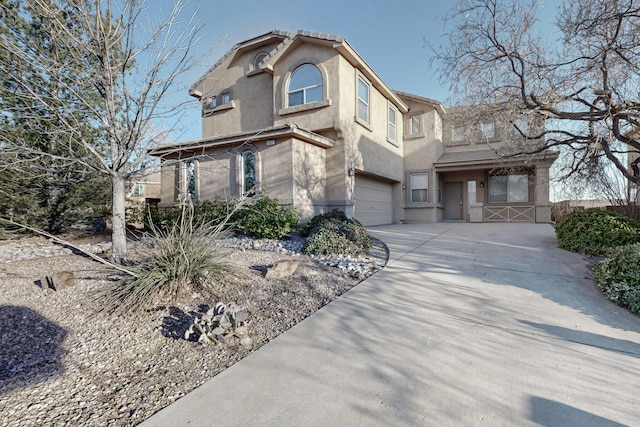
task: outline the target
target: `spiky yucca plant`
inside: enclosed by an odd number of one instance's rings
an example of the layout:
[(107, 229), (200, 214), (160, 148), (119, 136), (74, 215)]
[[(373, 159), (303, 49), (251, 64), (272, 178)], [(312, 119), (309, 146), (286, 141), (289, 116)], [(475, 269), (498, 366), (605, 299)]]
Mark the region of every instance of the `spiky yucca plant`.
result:
[[(132, 269), (132, 277), (114, 283), (98, 291), (99, 310), (114, 313), (130, 312), (144, 309), (155, 304), (169, 304), (184, 296), (198, 293), (204, 297), (212, 298), (224, 283), (241, 278), (243, 274), (240, 269), (227, 261), (225, 250), (216, 245), (216, 241), (228, 233), (232, 227), (229, 221), (234, 212), (219, 220), (208, 222), (194, 220), (192, 204), (185, 204), (180, 218), (165, 228), (151, 226), (149, 243), (142, 252), (142, 260), (139, 266)], [(239, 203), (234, 210), (240, 207)]]

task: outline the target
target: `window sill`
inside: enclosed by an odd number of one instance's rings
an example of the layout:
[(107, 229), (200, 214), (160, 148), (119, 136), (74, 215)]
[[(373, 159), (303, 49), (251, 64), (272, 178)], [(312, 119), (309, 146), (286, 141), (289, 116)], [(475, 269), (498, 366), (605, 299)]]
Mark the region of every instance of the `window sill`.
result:
[(399, 148), (400, 147), (400, 143), (396, 140), (395, 140), (388, 138), (387, 137), (387, 142), (394, 146)]
[(354, 121), (368, 130), (372, 132), (373, 130), (372, 126), (368, 123), (363, 120), (357, 116), (354, 116)]
[(452, 142), (454, 141), (450, 141), (446, 143), (446, 146), (450, 147), (459, 146), (471, 145), (470, 141), (460, 141)]
[(203, 117), (222, 111), (224, 111), (235, 108), (235, 100), (234, 102), (233, 100), (226, 104), (220, 105), (212, 109), (208, 109), (203, 112)]
[(417, 133), (415, 134), (408, 134), (404, 136), (404, 139), (407, 140), (412, 140), (424, 138), (426, 137), (426, 133)]
[(424, 202), (410, 202), (406, 204), (405, 204), (404, 208), (407, 209), (432, 208), (436, 208), (438, 206), (434, 203)]
[(312, 103), (299, 105), (291, 107), (281, 109), (277, 112), (281, 116), (312, 110), (326, 107), (331, 105), (331, 99), (325, 99), (327, 100), (317, 101)]

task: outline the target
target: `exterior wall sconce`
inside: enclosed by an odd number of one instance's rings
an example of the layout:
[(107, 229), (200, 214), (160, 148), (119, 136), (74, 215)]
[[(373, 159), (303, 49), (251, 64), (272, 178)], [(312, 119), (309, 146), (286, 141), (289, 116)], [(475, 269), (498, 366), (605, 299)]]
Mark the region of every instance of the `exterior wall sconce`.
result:
[(354, 168), (349, 168), (347, 172), (347, 175), (351, 177), (355, 175), (355, 173)]
[(484, 185), (484, 181), (480, 181), (480, 185), (479, 183), (480, 188), (484, 188), (485, 184)]

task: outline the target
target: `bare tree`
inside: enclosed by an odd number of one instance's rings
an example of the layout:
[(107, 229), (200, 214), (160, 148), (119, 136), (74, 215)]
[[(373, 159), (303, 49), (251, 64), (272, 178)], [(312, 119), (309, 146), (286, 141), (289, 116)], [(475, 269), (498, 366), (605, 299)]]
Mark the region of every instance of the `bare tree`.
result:
[[(200, 29), (192, 14), (187, 14), (186, 2), (178, 0), (164, 14), (156, 8), (152, 14), (142, 0), (30, 0), (21, 2), (3, 0), (2, 7), (23, 6), (16, 20), (26, 15), (39, 20), (47, 42), (33, 42), (39, 36), (24, 31), (22, 24), (6, 25), (0, 33), (0, 78), (13, 89), (13, 102), (3, 102), (2, 119), (10, 124), (47, 136), (47, 141), (57, 146), (55, 150), (35, 144), (21, 132), (3, 133), (0, 137), (5, 159), (13, 159), (14, 164), (25, 164), (44, 156), (56, 161), (56, 167), (78, 166), (108, 175), (112, 188), (112, 237), (114, 262), (122, 262), (126, 257), (125, 189), (127, 179), (144, 167), (147, 149), (165, 136), (165, 131), (156, 135), (153, 131), (158, 120), (167, 119), (179, 113), (179, 106), (164, 102), (174, 87), (178, 76), (192, 65), (191, 50)], [(42, 125), (42, 117), (46, 117), (47, 126)]]
[[(497, 108), (519, 108), (542, 115), (546, 120), (546, 127), (538, 132), (529, 126), (526, 137), (512, 152), (533, 153), (555, 147), (568, 159), (566, 175), (593, 176), (610, 169), (602, 165), (610, 165), (629, 182), (640, 184), (640, 172), (626, 162), (626, 154), (640, 152), (640, 141), (632, 130), (638, 127), (640, 119), (640, 5), (632, 0), (574, 0), (565, 2), (559, 9), (555, 26), (540, 20), (537, 14), (546, 6), (544, 0), (460, 0), (455, 10), (447, 18), (452, 25), (448, 38), (449, 44), (437, 49), (434, 59), (442, 81), (448, 83), (458, 102), (470, 104), (495, 103)], [(544, 145), (531, 145), (539, 138), (544, 138)]]

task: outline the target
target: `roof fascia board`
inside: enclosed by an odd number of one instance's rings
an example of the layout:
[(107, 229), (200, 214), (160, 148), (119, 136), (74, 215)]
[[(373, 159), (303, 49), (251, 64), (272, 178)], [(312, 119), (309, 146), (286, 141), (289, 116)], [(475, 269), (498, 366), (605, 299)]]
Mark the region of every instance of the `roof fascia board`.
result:
[(275, 128), (267, 129), (260, 131), (247, 132), (239, 134), (227, 135), (222, 137), (211, 139), (202, 139), (189, 141), (182, 143), (158, 147), (147, 151), (151, 156), (161, 156), (186, 151), (197, 151), (204, 150), (208, 148), (218, 147), (248, 142), (257, 142), (275, 138), (290, 137), (294, 137), (305, 142), (327, 149), (333, 147), (334, 141), (315, 133), (299, 128), (295, 125), (291, 124), (286, 124)]
[(343, 42), (334, 44), (334, 48), (339, 52), (356, 68), (365, 75), (380, 92), (388, 99), (392, 101), (397, 108), (403, 113), (408, 113), (408, 107), (392, 89), (387, 86), (384, 82), (377, 74), (355, 50), (344, 40)]

